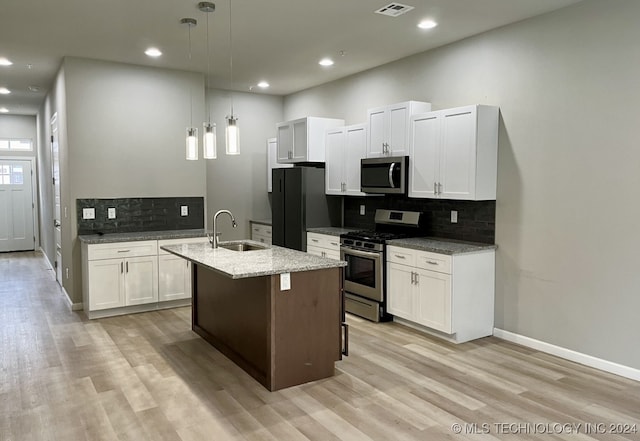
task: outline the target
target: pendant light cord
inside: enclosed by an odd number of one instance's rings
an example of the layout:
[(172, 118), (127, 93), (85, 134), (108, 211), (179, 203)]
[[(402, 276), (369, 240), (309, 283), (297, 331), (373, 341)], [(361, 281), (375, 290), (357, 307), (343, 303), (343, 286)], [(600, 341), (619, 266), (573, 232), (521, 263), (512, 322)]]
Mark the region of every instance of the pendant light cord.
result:
[[(188, 42), (189, 50), (188, 54), (189, 64), (191, 65), (192, 54), (191, 41), (191, 29), (192, 25), (190, 22), (188, 25)], [(189, 86), (190, 92), (190, 126), (193, 127), (193, 105), (192, 92), (192, 88), (193, 87)]]
[(232, 32), (232, 0), (229, 0), (229, 32), (230, 54), (230, 89), (231, 97), (231, 117), (233, 117), (233, 55)]
[[(207, 48), (207, 72), (206, 89), (209, 90), (210, 67), (210, 60), (209, 25), (209, 12), (207, 12), (206, 17), (206, 22), (207, 30), (206, 28)], [(211, 113), (210, 106), (207, 105), (208, 123), (211, 124)], [(206, 102), (206, 92), (205, 94), (205, 104)]]

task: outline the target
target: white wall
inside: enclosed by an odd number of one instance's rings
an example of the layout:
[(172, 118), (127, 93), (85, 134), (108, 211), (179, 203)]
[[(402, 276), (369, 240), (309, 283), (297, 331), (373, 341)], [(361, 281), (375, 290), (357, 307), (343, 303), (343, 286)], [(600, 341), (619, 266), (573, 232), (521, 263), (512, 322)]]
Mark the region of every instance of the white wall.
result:
[(6, 115), (0, 115), (0, 138), (10, 138), (31, 139), (33, 144), (33, 150), (29, 152), (25, 151), (0, 151), (0, 156), (13, 156), (32, 157), (36, 155), (38, 144), (36, 118), (35, 116), (21, 115)]
[(240, 142), (241, 154), (237, 156), (226, 156), (225, 151), (225, 116), (230, 113), (231, 95), (228, 91), (209, 89), (207, 93), (207, 101), (212, 111), (212, 122), (216, 122), (218, 151), (216, 160), (207, 160), (207, 226), (211, 228), (212, 216), (218, 209), (230, 209), (238, 223), (238, 228), (232, 229), (229, 219), (221, 218), (219, 231), (223, 233), (222, 240), (248, 238), (250, 234), (249, 220), (271, 218), (271, 211), (267, 194), (267, 153), (266, 139), (276, 135), (276, 124), (282, 121), (283, 97), (256, 94), (233, 92), (234, 113), (239, 117)]
[(640, 326), (637, 315), (640, 310), (640, 272), (637, 267), (640, 174), (638, 140), (640, 89), (640, 60), (638, 56), (640, 2), (629, 0), (602, 1), (586, 0), (576, 5), (490, 32), (285, 98), (285, 119), (306, 115), (342, 116), (349, 124), (364, 121), (367, 107), (411, 99), (430, 101), (436, 109), (476, 103), (499, 105), (501, 116), (496, 224), (497, 260), (496, 327), (639, 369), (640, 352), (636, 350)]
[(201, 126), (204, 109), (204, 80), (201, 74), (76, 58), (65, 58), (57, 80), (55, 108), (61, 118), (60, 149), (62, 207), (67, 209), (68, 217), (63, 219), (62, 241), (63, 245), (63, 267), (70, 269), (70, 278), (63, 284), (73, 303), (81, 302), (81, 272), (80, 247), (77, 239), (76, 198), (206, 196), (206, 174), (204, 162), (185, 161), (185, 131), (190, 122), (190, 108), (192, 103), (194, 125)]

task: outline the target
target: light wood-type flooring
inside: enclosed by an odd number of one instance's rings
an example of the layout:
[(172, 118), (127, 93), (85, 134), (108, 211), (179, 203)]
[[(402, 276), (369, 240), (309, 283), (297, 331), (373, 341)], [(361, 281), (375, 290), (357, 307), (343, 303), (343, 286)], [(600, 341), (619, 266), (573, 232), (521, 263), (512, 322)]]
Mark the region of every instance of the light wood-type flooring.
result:
[[(190, 330), (190, 307), (89, 321), (82, 312), (72, 312), (41, 253), (13, 253), (0, 255), (0, 439), (16, 441), (37, 440), (180, 440), (184, 441), (223, 440), (438, 440), (461, 439), (488, 441), (497, 439), (532, 440), (640, 440), (640, 433), (613, 434), (609, 423), (636, 425), (640, 431), (640, 384), (491, 337), (456, 346), (393, 323), (375, 324), (351, 317), (351, 355), (336, 364), (335, 377), (270, 393)], [(460, 423), (463, 434), (453, 433)]]

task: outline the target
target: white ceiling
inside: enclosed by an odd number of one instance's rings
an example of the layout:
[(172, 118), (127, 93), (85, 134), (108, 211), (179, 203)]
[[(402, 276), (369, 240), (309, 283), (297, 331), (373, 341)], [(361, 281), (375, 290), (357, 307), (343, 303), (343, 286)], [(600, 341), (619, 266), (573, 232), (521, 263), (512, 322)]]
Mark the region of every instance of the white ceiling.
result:
[[(381, 0), (232, 0), (233, 89), (247, 91), (261, 80), (267, 80), (272, 86), (264, 92), (253, 87), (254, 92), (284, 95), (321, 84), (498, 27), (567, 6), (581, 0), (408, 0), (399, 2), (414, 7), (412, 11), (394, 18), (372, 12), (392, 2)], [(65, 55), (207, 73), (206, 20), (209, 15), (211, 57), (209, 82), (211, 87), (231, 89), (229, 66), (229, 0), (214, 1), (217, 10), (209, 14), (199, 11), (196, 0), (3, 0), (0, 9), (0, 55), (15, 62), (11, 67), (0, 67), (0, 85), (12, 90), (11, 95), (0, 95), (0, 107), (7, 107), (12, 114), (36, 114)], [(198, 25), (191, 30), (192, 58), (188, 59), (188, 27), (179, 23), (184, 16), (198, 19)], [(430, 30), (417, 29), (416, 24), (423, 18), (433, 18), (440, 26)], [(149, 46), (159, 47), (163, 52), (162, 58), (152, 59), (142, 53)], [(317, 62), (328, 55), (337, 61), (333, 67), (323, 68)], [(29, 86), (40, 86), (40, 92), (28, 91)]]

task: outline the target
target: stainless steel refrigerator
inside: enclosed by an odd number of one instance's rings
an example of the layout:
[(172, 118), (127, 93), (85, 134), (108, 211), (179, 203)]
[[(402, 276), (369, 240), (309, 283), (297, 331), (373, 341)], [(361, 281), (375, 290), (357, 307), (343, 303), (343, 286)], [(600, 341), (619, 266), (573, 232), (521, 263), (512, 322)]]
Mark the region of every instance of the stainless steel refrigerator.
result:
[(341, 224), (341, 197), (325, 196), (325, 168), (305, 167), (297, 167), (273, 169), (272, 212), (272, 244), (302, 251), (306, 251), (306, 232), (308, 228), (336, 226)]

